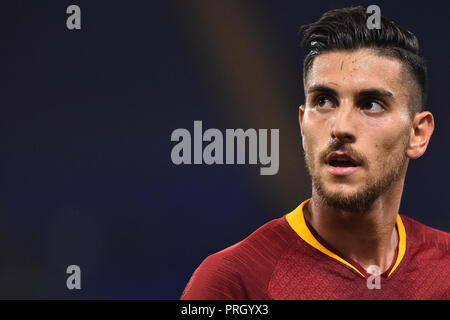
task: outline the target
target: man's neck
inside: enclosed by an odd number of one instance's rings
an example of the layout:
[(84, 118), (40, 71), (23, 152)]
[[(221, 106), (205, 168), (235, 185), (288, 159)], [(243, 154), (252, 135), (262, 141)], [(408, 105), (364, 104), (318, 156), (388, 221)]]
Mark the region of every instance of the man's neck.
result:
[(395, 227), (397, 215), (399, 208), (403, 184), (400, 185), (394, 185), (384, 194), (379, 197), (368, 211), (364, 212), (350, 212), (330, 207), (323, 203), (317, 194), (313, 191), (312, 199), (304, 209), (305, 218), (319, 235), (341, 253), (359, 264), (366, 270), (371, 265), (375, 265), (379, 267), (381, 273), (385, 272), (392, 264), (399, 239), (397, 231)]

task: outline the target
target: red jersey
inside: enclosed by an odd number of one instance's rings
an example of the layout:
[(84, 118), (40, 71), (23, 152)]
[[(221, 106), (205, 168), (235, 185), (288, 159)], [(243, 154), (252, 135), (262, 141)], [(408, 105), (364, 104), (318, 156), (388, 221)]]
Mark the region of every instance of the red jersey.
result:
[(193, 274), (180, 299), (247, 299), (258, 300), (273, 299), (277, 300), (312, 299), (450, 299), (450, 234), (431, 228), (403, 215), (398, 215), (396, 225), (399, 237), (399, 241), (394, 260), (390, 268), (376, 279), (356, 263), (340, 255), (321, 239), (306, 221), (303, 214), (303, 207), (309, 199), (292, 212), (281, 218), (268, 222), (242, 241), (205, 259)]

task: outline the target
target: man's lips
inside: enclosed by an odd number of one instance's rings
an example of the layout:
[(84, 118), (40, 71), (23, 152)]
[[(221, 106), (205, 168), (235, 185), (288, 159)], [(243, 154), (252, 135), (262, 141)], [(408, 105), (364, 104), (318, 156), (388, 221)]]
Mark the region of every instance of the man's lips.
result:
[(327, 171), (331, 174), (335, 176), (349, 176), (361, 168), (359, 166), (341, 167), (335, 167), (331, 165), (327, 164)]
[(334, 151), (329, 154), (325, 159), (326, 163), (330, 164), (334, 163), (338, 165), (342, 163), (342, 166), (358, 166), (362, 163), (356, 159), (349, 154), (343, 151)]
[(338, 176), (347, 176), (352, 174), (360, 168), (361, 162), (356, 159), (347, 153), (342, 151), (336, 151), (331, 153), (327, 156), (325, 160), (327, 167), (328, 172), (333, 175)]

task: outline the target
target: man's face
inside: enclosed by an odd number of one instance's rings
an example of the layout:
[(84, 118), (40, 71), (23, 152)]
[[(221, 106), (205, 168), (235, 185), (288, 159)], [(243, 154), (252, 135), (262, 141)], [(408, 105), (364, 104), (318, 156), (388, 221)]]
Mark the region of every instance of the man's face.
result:
[(306, 162), (313, 181), (313, 188), (322, 199), (330, 206), (351, 211), (366, 211), (378, 197), (389, 189), (395, 181), (403, 179), (408, 164), (406, 152), (412, 126), (412, 122), (408, 109), (410, 90), (409, 75), (405, 74), (403, 66), (398, 60), (381, 56), (370, 50), (359, 50), (355, 51), (338, 51), (322, 54), (316, 57), (305, 81), (306, 105), (300, 108), (300, 121)]

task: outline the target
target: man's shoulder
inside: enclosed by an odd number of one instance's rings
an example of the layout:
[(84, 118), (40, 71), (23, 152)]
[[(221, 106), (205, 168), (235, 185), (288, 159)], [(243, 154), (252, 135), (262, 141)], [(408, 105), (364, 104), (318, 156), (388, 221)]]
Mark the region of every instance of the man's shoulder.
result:
[(411, 242), (421, 246), (425, 246), (437, 249), (446, 253), (450, 253), (450, 233), (427, 226), (416, 220), (407, 216), (401, 215), (405, 227), (407, 238), (411, 239)]
[(297, 238), (296, 234), (289, 225), (286, 220), (285, 216), (272, 220), (264, 224), (244, 239), (241, 241), (213, 255), (218, 258), (231, 258), (233, 257), (238, 258), (244, 256), (253, 256), (258, 255), (263, 256), (266, 258), (275, 258), (291, 244), (293, 240)]
[(245, 299), (251, 296), (258, 296), (264, 299), (265, 290), (277, 261), (295, 241), (297, 234), (291, 229), (284, 216), (283, 217), (269, 221), (241, 241), (225, 249), (211, 255), (206, 258), (195, 271), (183, 293), (182, 299)]

